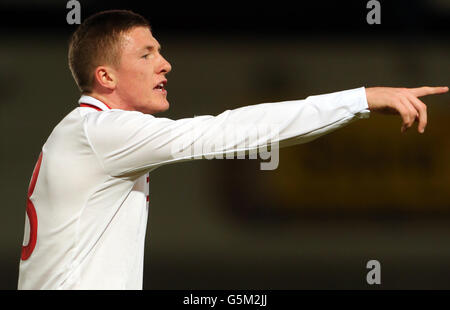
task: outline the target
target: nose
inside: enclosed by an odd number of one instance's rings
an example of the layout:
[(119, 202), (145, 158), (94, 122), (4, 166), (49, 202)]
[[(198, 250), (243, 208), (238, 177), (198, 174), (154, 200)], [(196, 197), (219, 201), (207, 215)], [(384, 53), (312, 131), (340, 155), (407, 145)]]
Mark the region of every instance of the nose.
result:
[(170, 63), (162, 56), (161, 57), (161, 64), (160, 68), (159, 73), (169, 73), (172, 69), (172, 67)]

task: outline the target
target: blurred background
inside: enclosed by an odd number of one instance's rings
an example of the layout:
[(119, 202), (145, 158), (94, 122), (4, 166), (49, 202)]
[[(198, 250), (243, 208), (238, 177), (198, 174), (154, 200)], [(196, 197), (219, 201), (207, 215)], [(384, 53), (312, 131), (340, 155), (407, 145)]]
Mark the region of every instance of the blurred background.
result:
[[(260, 171), (260, 160), (200, 160), (161, 167), (150, 175), (150, 209), (146, 245), (143, 289), (450, 289), (450, 95), (422, 98), (429, 108), (429, 125), (422, 136), (414, 128), (402, 135), (400, 117), (373, 115), (312, 142), (280, 150), (279, 167), (272, 171)], [(170, 110), (159, 115), (175, 119), (205, 114), (216, 115), (226, 110), (257, 103), (301, 99), (308, 96), (364, 86), (449, 86), (450, 57), (450, 4), (449, 0), (407, 1), (381, 1), (381, 25), (367, 25), (367, 1), (336, 1), (260, 2), (249, 7), (238, 1), (215, 2), (93, 1), (81, 0), (81, 19), (104, 9), (130, 9), (149, 18), (154, 35), (161, 44), (164, 57), (172, 64), (168, 87)], [(0, 268), (0, 289), (16, 289), (20, 254), (24, 231), (26, 194), (32, 171), (42, 146), (55, 125), (76, 106), (79, 94), (67, 65), (67, 42), (76, 25), (66, 24), (66, 1), (24, 1), (0, 0), (0, 145), (1, 149)], [(366, 281), (366, 263), (373, 258), (381, 263), (381, 286), (369, 286)]]

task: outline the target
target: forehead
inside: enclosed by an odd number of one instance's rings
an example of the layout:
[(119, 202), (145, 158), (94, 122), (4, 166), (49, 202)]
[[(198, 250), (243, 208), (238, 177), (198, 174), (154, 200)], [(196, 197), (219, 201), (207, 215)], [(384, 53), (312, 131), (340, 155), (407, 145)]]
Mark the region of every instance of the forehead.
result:
[(143, 27), (136, 27), (122, 35), (123, 49), (124, 52), (133, 52), (138, 51), (147, 47), (155, 48), (159, 50), (160, 46), (159, 42), (154, 38), (149, 28)]

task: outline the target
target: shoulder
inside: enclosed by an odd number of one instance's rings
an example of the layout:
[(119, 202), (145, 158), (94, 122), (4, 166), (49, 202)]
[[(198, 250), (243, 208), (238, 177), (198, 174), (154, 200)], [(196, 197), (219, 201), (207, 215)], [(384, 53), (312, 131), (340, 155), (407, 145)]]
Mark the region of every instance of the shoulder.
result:
[(155, 118), (154, 116), (146, 114), (136, 111), (128, 111), (116, 109), (105, 111), (96, 111), (88, 113), (83, 116), (84, 120), (86, 126), (90, 127), (107, 126), (124, 126), (132, 124), (138, 122), (146, 122), (154, 120)]
[(152, 115), (146, 114), (136, 111), (115, 110), (101, 111), (96, 111), (83, 116), (84, 129), (87, 135), (100, 137), (108, 136), (108, 140), (114, 137), (120, 139), (121, 136), (125, 139), (135, 136), (139, 133), (146, 132), (148, 133), (165, 127), (173, 121), (166, 118), (159, 118)]

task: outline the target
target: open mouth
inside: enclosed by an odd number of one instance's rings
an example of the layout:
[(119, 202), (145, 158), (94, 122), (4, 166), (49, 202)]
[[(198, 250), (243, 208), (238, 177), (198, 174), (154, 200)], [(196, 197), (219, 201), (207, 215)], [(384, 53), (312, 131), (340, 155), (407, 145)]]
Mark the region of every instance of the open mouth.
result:
[(158, 90), (159, 91), (164, 92), (166, 91), (165, 86), (167, 83), (167, 81), (164, 81), (160, 83), (155, 87), (154, 86), (154, 90)]

